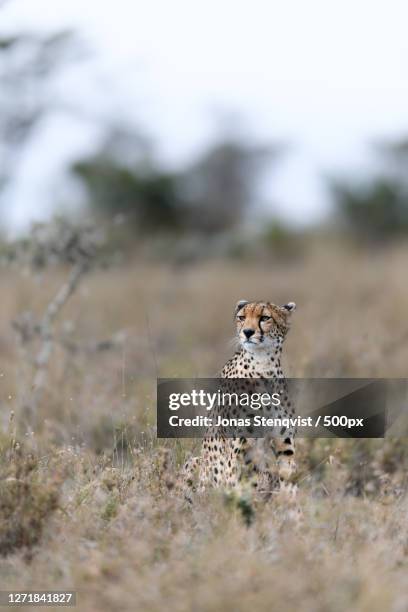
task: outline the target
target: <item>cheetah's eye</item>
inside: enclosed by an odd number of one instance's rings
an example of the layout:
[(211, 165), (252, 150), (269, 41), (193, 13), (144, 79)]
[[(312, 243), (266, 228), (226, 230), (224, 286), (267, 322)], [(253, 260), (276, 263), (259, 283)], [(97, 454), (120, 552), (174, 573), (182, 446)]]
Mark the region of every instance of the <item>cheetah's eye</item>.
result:
[(245, 321), (245, 318), (247, 317), (240, 315), (242, 316), (238, 316), (238, 319), (241, 321)]
[(265, 322), (271, 319), (271, 317), (266, 315), (265, 315), (261, 317), (260, 320), (261, 322)]

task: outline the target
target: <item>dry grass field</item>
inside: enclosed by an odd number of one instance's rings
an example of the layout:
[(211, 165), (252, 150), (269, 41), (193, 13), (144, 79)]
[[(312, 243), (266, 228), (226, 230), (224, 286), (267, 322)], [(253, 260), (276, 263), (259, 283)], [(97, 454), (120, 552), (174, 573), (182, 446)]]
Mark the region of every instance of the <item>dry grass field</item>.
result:
[[(77, 610), (93, 612), (130, 611), (206, 611), (397, 612), (408, 611), (408, 498), (406, 494), (408, 455), (404, 440), (299, 440), (298, 502), (304, 516), (300, 526), (292, 521), (282, 500), (251, 504), (252, 522), (248, 527), (241, 510), (220, 491), (210, 491), (189, 504), (179, 497), (173, 487), (179, 465), (199, 442), (173, 442), (155, 439), (155, 377), (212, 376), (232, 351), (232, 308), (238, 298), (270, 299), (279, 304), (293, 299), (298, 306), (285, 350), (286, 373), (292, 376), (407, 376), (408, 359), (408, 246), (401, 245), (385, 250), (363, 252), (324, 244), (304, 254), (301, 260), (213, 261), (187, 266), (133, 262), (88, 274), (60, 316), (57, 329), (63, 343), (54, 347), (46, 388), (34, 410), (30, 403), (30, 357), (19, 348), (11, 322), (26, 309), (40, 316), (68, 271), (62, 269), (46, 272), (38, 279), (14, 269), (1, 271), (0, 391), (1, 395), (0, 472), (0, 572), (2, 589), (75, 589), (78, 593)], [(112, 339), (111, 346), (97, 344)]]

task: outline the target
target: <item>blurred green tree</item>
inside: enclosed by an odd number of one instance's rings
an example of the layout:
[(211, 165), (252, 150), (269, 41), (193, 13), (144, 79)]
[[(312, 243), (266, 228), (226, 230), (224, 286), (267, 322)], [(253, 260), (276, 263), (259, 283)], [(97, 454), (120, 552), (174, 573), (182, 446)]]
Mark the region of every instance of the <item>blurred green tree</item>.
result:
[(181, 214), (177, 192), (177, 176), (169, 172), (162, 171), (154, 160), (150, 140), (131, 129), (127, 129), (122, 126), (114, 126), (108, 132), (100, 148), (96, 153), (77, 161), (72, 165), (71, 170), (85, 187), (88, 207), (99, 217), (110, 219), (122, 218), (129, 224), (140, 231), (175, 230), (180, 226)]
[(223, 232), (240, 226), (253, 206), (259, 199), (259, 182), (262, 174), (268, 164), (278, 156), (279, 148), (254, 145), (240, 137), (229, 134), (225, 139), (221, 139), (210, 146), (199, 159), (186, 169), (180, 178), (180, 192), (183, 198), (189, 226), (195, 228), (204, 233)]
[(120, 215), (138, 231), (188, 231), (194, 233), (221, 233), (239, 226), (256, 197), (260, 173), (266, 163), (277, 151), (263, 147), (256, 147), (237, 139), (216, 142), (195, 162), (181, 171), (164, 171), (155, 158), (148, 140), (128, 129), (114, 127), (108, 135), (98, 152), (73, 164), (72, 171), (85, 187), (88, 205), (97, 214), (110, 218)]
[(44, 36), (28, 33), (20, 33), (13, 35), (0, 35), (0, 80), (1, 84), (0, 97), (0, 199), (8, 183), (12, 181), (25, 146), (35, 129), (46, 113), (53, 109), (56, 103), (50, 91), (51, 78), (64, 62), (75, 57), (78, 47), (71, 32), (66, 31)]
[(331, 189), (337, 210), (349, 229), (355, 232), (359, 238), (378, 241), (390, 240), (408, 234), (408, 143), (402, 141), (381, 146), (376, 150), (381, 152), (383, 170), (365, 182), (349, 182), (336, 180), (331, 182)]
[(333, 191), (339, 211), (350, 227), (361, 237), (378, 240), (393, 238), (406, 233), (408, 229), (408, 199), (406, 190), (397, 182), (387, 178), (375, 178), (370, 184), (361, 186), (351, 186), (339, 185), (333, 186)]

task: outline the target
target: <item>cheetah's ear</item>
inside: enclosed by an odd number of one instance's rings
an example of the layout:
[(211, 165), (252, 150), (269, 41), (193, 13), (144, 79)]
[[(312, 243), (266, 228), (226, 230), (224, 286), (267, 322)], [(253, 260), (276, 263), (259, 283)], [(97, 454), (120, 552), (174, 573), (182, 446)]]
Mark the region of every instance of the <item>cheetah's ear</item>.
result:
[(288, 314), (292, 313), (296, 309), (296, 305), (295, 302), (289, 302), (285, 304), (282, 307)]
[(247, 300), (239, 300), (236, 305), (235, 310), (235, 315), (247, 304), (250, 302)]

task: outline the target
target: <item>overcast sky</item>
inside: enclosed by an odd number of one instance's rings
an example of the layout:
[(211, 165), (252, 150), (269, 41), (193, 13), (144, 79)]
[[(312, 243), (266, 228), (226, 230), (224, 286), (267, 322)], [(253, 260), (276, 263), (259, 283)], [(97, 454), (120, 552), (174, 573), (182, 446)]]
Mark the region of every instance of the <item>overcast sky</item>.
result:
[[(190, 159), (210, 140), (214, 127), (214, 113), (230, 109), (244, 117), (249, 130), (262, 141), (281, 140), (292, 146), (265, 188), (265, 199), (279, 203), (279, 211), (300, 222), (314, 219), (324, 212), (327, 206), (322, 175), (344, 173), (362, 175), (371, 165), (370, 145), (374, 140), (408, 135), (408, 6), (406, 0), (250, 0), (207, 0), (200, 2), (192, 0), (11, 0), (0, 12), (0, 27), (9, 30), (22, 28), (47, 30), (74, 27), (93, 50), (93, 56), (66, 77), (63, 94), (103, 113), (114, 112), (132, 117), (154, 135), (163, 159), (174, 166)], [(68, 160), (93, 147), (99, 131), (72, 118), (57, 116), (45, 125), (23, 159), (19, 183), (12, 196), (14, 225), (20, 226), (35, 216), (49, 211), (54, 201), (63, 199), (62, 169)]]

